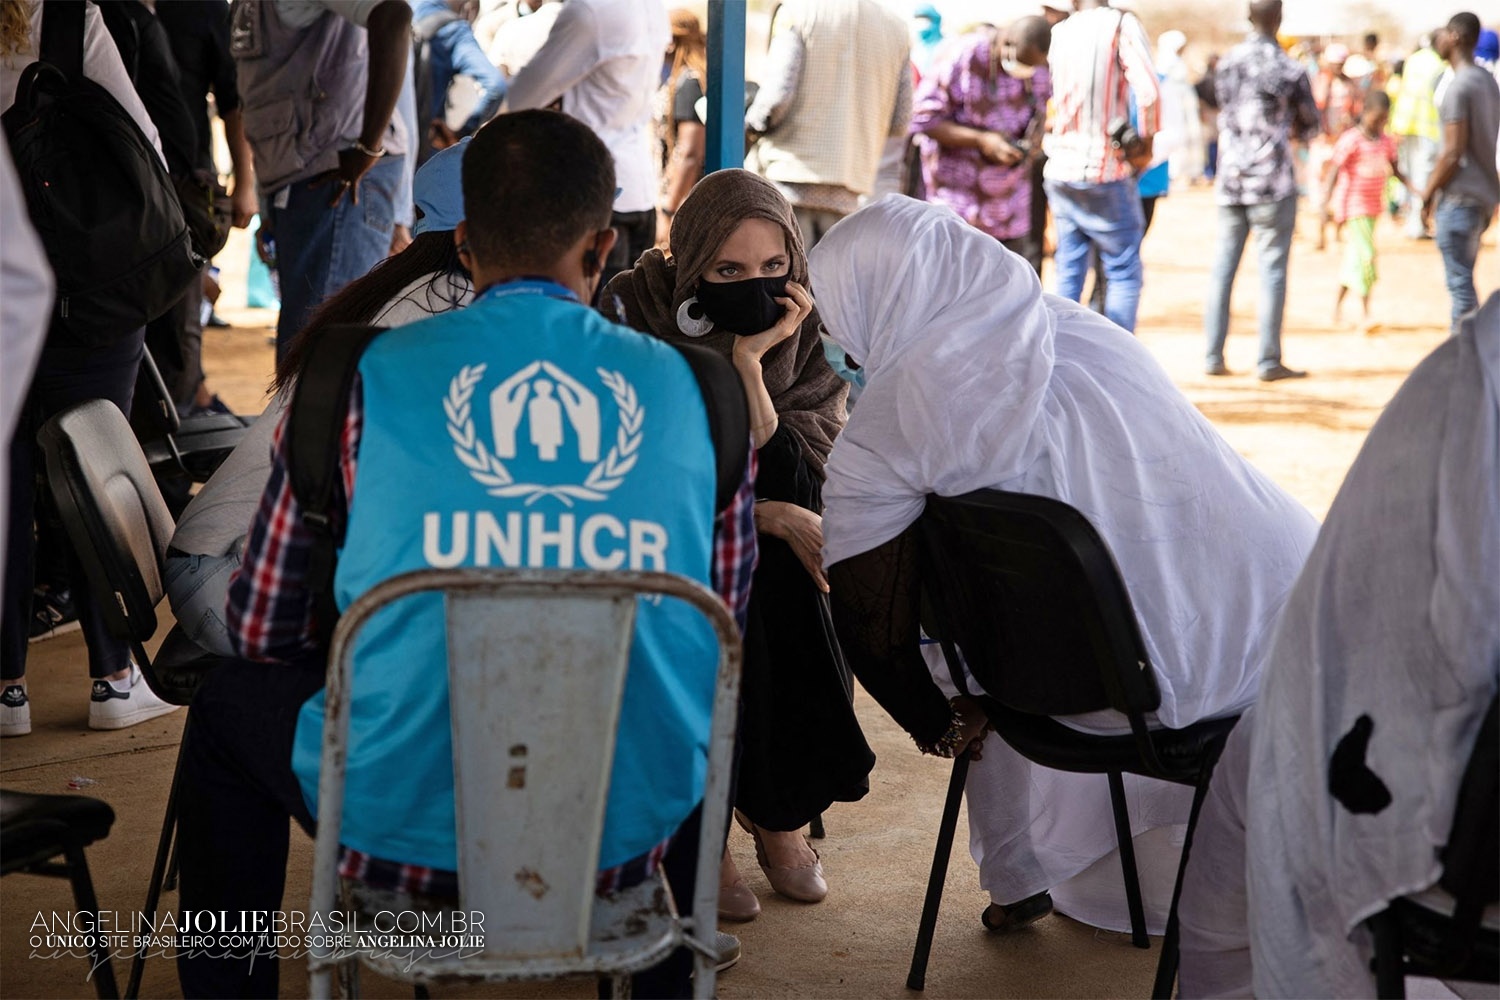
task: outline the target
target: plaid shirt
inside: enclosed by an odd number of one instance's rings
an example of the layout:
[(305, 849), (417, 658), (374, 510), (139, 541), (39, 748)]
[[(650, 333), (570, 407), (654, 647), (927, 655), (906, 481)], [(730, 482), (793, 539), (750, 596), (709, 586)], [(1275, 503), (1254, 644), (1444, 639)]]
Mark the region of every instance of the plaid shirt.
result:
[[(269, 663), (303, 660), (319, 652), (311, 594), (305, 585), (314, 536), (303, 522), (300, 506), (290, 487), (284, 417), (274, 439), (271, 472), (245, 548), (242, 565), (231, 583), (227, 609), (228, 633), (240, 656)], [(732, 502), (715, 517), (711, 581), (743, 631), (758, 552), (754, 518), (755, 451), (751, 449), (743, 482)], [(344, 847), (339, 874), (381, 889), (452, 898), (458, 897), (457, 873), (376, 858)], [(341, 437), (340, 478), (345, 501), (334, 508), (347, 511), (352, 496), (363, 421), (362, 384), (356, 376)], [(607, 894), (640, 883), (655, 873), (670, 843), (670, 838), (639, 857), (598, 873), (597, 892)]]

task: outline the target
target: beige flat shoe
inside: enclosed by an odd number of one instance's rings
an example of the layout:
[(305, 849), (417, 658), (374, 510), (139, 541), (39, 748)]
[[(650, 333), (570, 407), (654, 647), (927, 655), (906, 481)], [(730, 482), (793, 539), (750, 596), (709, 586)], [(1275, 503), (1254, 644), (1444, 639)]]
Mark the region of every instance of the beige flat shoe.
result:
[(720, 920), (731, 922), (747, 922), (756, 918), (762, 910), (758, 899), (741, 877), (737, 877), (733, 883), (720, 885), (718, 903), (718, 916)]
[(762, 910), (756, 895), (751, 891), (738, 871), (736, 864), (726, 845), (721, 861), (718, 904), (718, 916), (721, 921), (746, 922), (754, 919)]
[(817, 850), (810, 847), (815, 858), (811, 864), (793, 867), (771, 865), (759, 831), (745, 815), (737, 810), (735, 814), (736, 820), (754, 839), (758, 863), (774, 891), (793, 900), (809, 903), (821, 902), (829, 892)]

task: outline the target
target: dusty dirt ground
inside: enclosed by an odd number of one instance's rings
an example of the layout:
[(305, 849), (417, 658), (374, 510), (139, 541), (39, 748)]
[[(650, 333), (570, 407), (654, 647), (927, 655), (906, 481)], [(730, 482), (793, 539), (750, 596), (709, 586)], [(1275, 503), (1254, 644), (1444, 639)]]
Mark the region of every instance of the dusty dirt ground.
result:
[[(1214, 209), (1209, 191), (1178, 191), (1161, 203), (1144, 247), (1148, 270), (1139, 333), (1180, 386), (1237, 448), (1322, 518), (1371, 424), (1411, 368), (1446, 336), (1448, 301), (1434, 244), (1405, 242), (1386, 224), (1378, 232), (1382, 277), (1374, 296), (1384, 332), (1374, 336), (1336, 329), (1330, 324), (1338, 251), (1314, 252), (1304, 237), (1294, 244), (1284, 347), (1286, 363), (1312, 371), (1309, 380), (1263, 385), (1253, 378), (1255, 269), (1251, 252), (1237, 282), (1228, 362), (1234, 377), (1213, 379), (1202, 376), (1201, 312), (1214, 238)], [(733, 928), (743, 939), (744, 960), (719, 980), (723, 997), (900, 997), (904, 983), (947, 774), (947, 763), (919, 756), (905, 735), (861, 692), (857, 708), (879, 760), (865, 801), (835, 807), (827, 816), (828, 838), (819, 844), (832, 889), (825, 903), (808, 907), (773, 896), (757, 868), (747, 835), (735, 829), (731, 848), (766, 909), (757, 922)], [(118, 815), (111, 836), (87, 852), (102, 907), (126, 913), (141, 906), (182, 724), (182, 712), (120, 733), (87, 731), (82, 641), (76, 632), (32, 645), (33, 735), (0, 745), (4, 787), (61, 794), (75, 775), (96, 780), (86, 791), (111, 803)], [(1158, 951), (1137, 951), (1123, 938), (1055, 916), (1020, 934), (1000, 939), (984, 934), (976, 918), (984, 904), (961, 825), (926, 987), (930, 997), (1145, 996)], [(27, 940), (36, 914), (72, 907), (65, 882), (17, 874), (0, 886), (0, 996), (65, 997), (90, 994), (83, 960), (33, 957)], [(207, 332), (204, 362), (214, 387), (239, 413), (259, 410), (271, 363), (266, 312), (236, 308), (237, 284), (249, 249), (241, 234), (220, 257), (227, 292), (219, 310), (236, 328)], [(311, 841), (295, 831), (284, 909), (307, 909)], [(593, 996), (591, 983), (542, 988), (436, 990), (438, 996)], [(172, 962), (157, 957), (147, 967), (143, 996), (180, 996)], [(1492, 235), (1480, 259), (1480, 294), (1500, 286), (1500, 259)], [(282, 974), (282, 996), (306, 995), (304, 966), (290, 961)], [(411, 996), (406, 988), (364, 976), (369, 996)], [(119, 960), (115, 971), (123, 987), (128, 964)]]

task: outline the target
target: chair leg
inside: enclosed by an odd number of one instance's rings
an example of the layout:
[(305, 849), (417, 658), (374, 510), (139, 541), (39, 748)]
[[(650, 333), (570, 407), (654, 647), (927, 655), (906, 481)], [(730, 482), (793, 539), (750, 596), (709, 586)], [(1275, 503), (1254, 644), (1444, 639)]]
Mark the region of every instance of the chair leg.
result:
[(609, 983), (612, 1000), (629, 1000), (633, 996), (632, 979), (629, 974), (621, 974), (611, 977)]
[(925, 987), (925, 975), (931, 948), (961, 802), (969, 764), (969, 757), (967, 751), (955, 759), (944, 807), (911, 964), (906, 985), (909, 990), (922, 991)]
[(1388, 909), (1369, 919), (1374, 939), (1374, 958), (1373, 963), (1376, 980), (1376, 996), (1381, 1000), (1405, 1000), (1405, 960), (1400, 918)]
[(179, 839), (174, 835), (171, 841), (171, 847), (163, 884), (163, 892), (174, 892), (177, 888), (179, 868), (178, 855)]
[[(75, 844), (69, 844), (65, 853), (77, 912), (90, 914), (94, 917), (93, 924), (98, 925), (98, 904), (83, 849)], [(102, 1000), (115, 1000), (119, 996), (111, 962), (110, 953), (100, 936), (96, 932), (90, 947), (92, 966), (91, 973), (98, 997)]]
[(809, 832), (808, 836), (813, 839), (824, 839), (826, 835), (822, 814), (820, 813), (811, 820), (809, 826)]
[(1178, 969), (1178, 905), (1191, 849), (1195, 829), (1213, 771), (1209, 767), (1196, 785), (1187, 829), (1173, 891), (1166, 930), (1161, 949), (1152, 995), (1155, 1000), (1170, 1000)]
[(1118, 772), (1108, 772), (1108, 778), (1129, 915), (1131, 922), (1133, 947), (1148, 949), (1149, 943), (1133, 844), (1133, 839), (1123, 785), (1122, 775)]
[[(147, 897), (142, 911), (149, 920), (155, 921), (169, 857), (176, 836), (177, 802), (181, 773), (182, 757), (179, 749), (154, 862), (148, 886)], [(138, 996), (148, 948), (143, 944), (134, 956), (125, 996), (129, 1000), (135, 1000)], [(188, 728), (191, 724), (191, 711), (184, 723), (183, 740), (186, 741)]]
[(416, 983), (413, 988), (414, 1000), (430, 1000), (430, 994), (425, 984), (421, 983)]
[(360, 993), (360, 960), (356, 957), (338, 966), (337, 973), (342, 995), (347, 1000), (358, 1000)]

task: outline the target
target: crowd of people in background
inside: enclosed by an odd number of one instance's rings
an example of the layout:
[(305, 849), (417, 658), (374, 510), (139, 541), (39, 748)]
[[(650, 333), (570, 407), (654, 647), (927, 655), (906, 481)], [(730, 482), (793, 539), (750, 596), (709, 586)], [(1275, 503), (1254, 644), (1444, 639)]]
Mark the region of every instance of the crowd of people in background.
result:
[[(275, 396), (217, 474), (178, 506), (165, 589), (191, 641), (234, 664), (210, 675), (183, 750), (182, 904), (204, 909), (276, 909), (285, 872), (287, 819), (314, 826), (324, 644), (308, 565), (318, 544), (292, 480), (288, 414), (314, 347), (341, 323), (388, 326), (351, 376), (338, 449), (339, 605), (394, 574), (468, 552), (466, 502), (522, 511), (518, 494), (480, 489), (449, 458), (461, 431), (425, 450), (396, 445), (470, 355), (514, 376), (490, 401), (509, 443), (476, 454), (491, 482), (547, 481), (568, 421), (586, 425), (582, 371), (640, 383), (649, 443), (631, 485), (593, 492), (630, 525), (630, 567), (672, 569), (713, 587), (736, 614), (747, 648), (734, 806), (774, 891), (811, 905), (834, 890), (801, 830), (831, 805), (864, 797), (874, 759), (851, 705), (854, 676), (927, 752), (952, 757), (984, 740), (983, 704), (950, 691), (931, 647), (920, 648), (915, 522), (926, 494), (997, 488), (1048, 495), (1084, 509), (1109, 543), (1131, 588), (1165, 693), (1158, 719), (1174, 727), (1251, 709), (1268, 648), (1289, 659), (1306, 636), (1273, 630), (1284, 605), (1303, 622), (1337, 555), (1315, 556), (1315, 519), (1226, 445), (1133, 335), (1149, 276), (1140, 251), (1160, 199), (1182, 185), (1214, 185), (1218, 236), (1203, 307), (1204, 372), (1226, 377), (1231, 291), (1248, 240), (1259, 255), (1257, 379), (1269, 383), (1308, 375), (1282, 361), (1283, 316), (1299, 206), (1311, 201), (1317, 248), (1342, 245), (1335, 320), (1352, 292), (1370, 331), (1382, 229), (1437, 245), (1458, 349), (1477, 357), (1464, 391), (1494, 402), (1497, 303), (1476, 315), (1475, 259), (1500, 207), (1498, 40), (1472, 13), (1457, 14), (1400, 59), (1376, 35), (1286, 40), (1280, 0), (1249, 0), (1247, 39), (1217, 54), (1175, 29), (1152, 38), (1129, 2), (1036, 3), (1002, 23), (955, 24), (929, 2), (786, 0), (775, 9), (758, 78), (745, 94), (745, 163), (706, 174), (711, 57), (699, 13), (654, 0), (259, 0), (186, 4), (104, 0), (86, 10), (82, 73), (112, 94), (179, 190), (217, 198), (221, 229), (258, 223), (257, 254), (279, 277)], [(90, 727), (125, 728), (170, 712), (104, 624), (39, 484), (38, 427), (77, 401), (104, 397), (129, 413), (144, 359), (155, 359), (182, 414), (223, 411), (201, 361), (208, 253), (170, 311), (98, 343), (70, 340), (62, 311), (23, 295), (48, 286), (5, 173), (5, 208), (6, 563), (0, 736), (30, 733), (27, 638), (76, 606), (89, 653)], [(668, 607), (643, 614), (626, 702), (599, 885), (606, 895), (661, 872), (690, 900), (707, 718), (688, 670), (711, 659)], [(429, 607), (366, 661), (395, 699), (355, 699), (350, 815), (340, 872), (379, 888), (456, 897), (449, 761), (406, 727), (405, 662), (442, 674), (441, 630)], [(1116, 849), (1104, 800), (992, 743), (969, 780), (973, 848), (990, 901), (982, 923), (998, 934), (1047, 916), (1057, 896), (1075, 917), (1118, 930), (1129, 916), (1077, 901), (1075, 880)], [(0, 105), (15, 104), (59, 0), (0, 0)], [(1284, 945), (1198, 898), (1201, 927), (1236, 938), (1235, 958), (1203, 974), (1206, 947), (1185, 950), (1184, 987), (1249, 983), (1249, 952)], [(1180, 827), (1192, 803), (1184, 788), (1131, 780), (1143, 855), (1180, 849), (1153, 830)], [(181, 961), (183, 989), (204, 996), (276, 989), (275, 962), (252, 968), (202, 955)], [(726, 850), (721, 864), (720, 919), (753, 920), (761, 907)], [(1233, 757), (1235, 782), (1291, 765), (1246, 736)], [(686, 995), (683, 952), (636, 984), (654, 995)], [(681, 680), (669, 739), (643, 740), (653, 703)], [(1298, 687), (1283, 676), (1257, 724), (1282, 727)], [(446, 683), (410, 696), (423, 720), (446, 725)], [(1219, 843), (1244, 853), (1247, 819), (1221, 802)], [(209, 108), (222, 120), (230, 187), (219, 187)], [(1290, 987), (1348, 983), (1347, 955)], [(535, 343), (483, 336), (486, 322), (536, 331)], [(411, 481), (454, 486), (419, 511)], [(1046, 821), (1011, 793), (1019, 786), (1052, 803)], [(1464, 568), (1493, 595), (1497, 561)], [(526, 419), (536, 455), (521, 457), (515, 436)], [(271, 682), (257, 660), (298, 665)], [(724, 934), (721, 964), (738, 959), (738, 941)], [(1212, 568), (1236, 566), (1233, 592)], [(945, 359), (968, 357), (963, 380)]]

